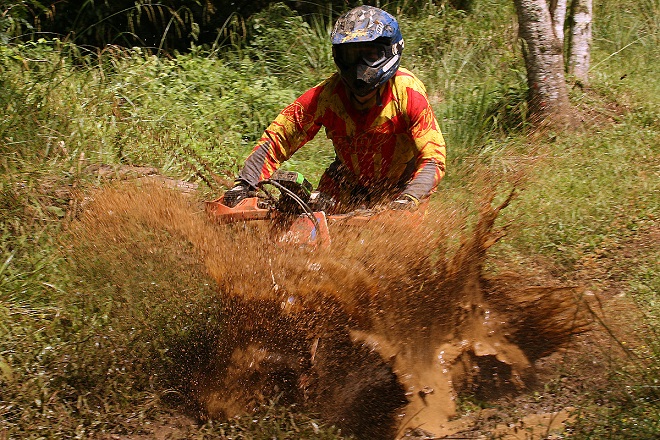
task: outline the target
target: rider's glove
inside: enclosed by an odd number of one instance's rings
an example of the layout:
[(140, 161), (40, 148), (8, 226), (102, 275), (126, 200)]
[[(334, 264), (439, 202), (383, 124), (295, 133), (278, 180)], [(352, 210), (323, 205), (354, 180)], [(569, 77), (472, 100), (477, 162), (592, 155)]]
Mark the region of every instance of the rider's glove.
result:
[(227, 206), (234, 207), (242, 200), (249, 197), (250, 189), (247, 183), (243, 181), (237, 180), (234, 187), (225, 192), (223, 199), (223, 203)]
[(394, 210), (398, 210), (415, 211), (418, 207), (420, 202), (417, 198), (411, 195), (407, 194), (403, 194), (389, 204), (389, 209)]
[(311, 193), (309, 200), (309, 205), (313, 212), (326, 211), (332, 208), (336, 204), (336, 200), (331, 196), (325, 193), (316, 191)]

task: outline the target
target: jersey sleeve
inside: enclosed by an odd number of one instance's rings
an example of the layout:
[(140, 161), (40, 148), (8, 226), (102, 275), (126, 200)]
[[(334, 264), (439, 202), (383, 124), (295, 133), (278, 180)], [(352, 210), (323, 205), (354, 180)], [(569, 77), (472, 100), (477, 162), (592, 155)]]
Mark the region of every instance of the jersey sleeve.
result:
[(417, 148), (416, 169), (411, 179), (404, 189), (403, 193), (412, 195), (418, 199), (429, 196), (434, 191), (445, 173), (446, 155), (446, 144), (423, 86), (420, 81), (407, 89), (407, 113), (410, 123), (410, 134)]
[(246, 160), (243, 168), (239, 174), (239, 179), (255, 185), (262, 180), (267, 179), (279, 168), (282, 163), (290, 158), (295, 152), (316, 135), (321, 126), (318, 115), (321, 110), (319, 106), (319, 97), (325, 86), (324, 82), (306, 92), (282, 110), (276, 118), (267, 128)]

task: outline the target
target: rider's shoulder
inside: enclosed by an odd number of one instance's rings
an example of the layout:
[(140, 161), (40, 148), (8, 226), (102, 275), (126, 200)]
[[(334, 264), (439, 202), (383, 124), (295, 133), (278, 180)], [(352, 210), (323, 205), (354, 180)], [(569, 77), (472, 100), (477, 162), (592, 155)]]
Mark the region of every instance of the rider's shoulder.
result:
[(411, 97), (422, 96), (426, 96), (426, 88), (419, 78), (410, 71), (404, 68), (399, 68), (396, 74), (391, 80), (392, 92), (399, 101), (403, 103), (407, 103)]
[(410, 70), (400, 67), (393, 78), (396, 84), (399, 85), (409, 87), (418, 90), (424, 90), (425, 87), (419, 78), (413, 73)]
[(335, 72), (314, 86), (313, 89), (325, 90), (326, 89), (334, 89), (337, 85), (341, 83), (341, 78), (338, 72)]

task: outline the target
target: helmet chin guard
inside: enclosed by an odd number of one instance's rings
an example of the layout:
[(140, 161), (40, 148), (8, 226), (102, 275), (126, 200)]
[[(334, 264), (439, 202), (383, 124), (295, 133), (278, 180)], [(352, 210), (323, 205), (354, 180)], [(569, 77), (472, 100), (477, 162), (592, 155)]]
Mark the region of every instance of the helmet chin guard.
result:
[(399, 67), (401, 54), (404, 47), (404, 42), (396, 19), (388, 13), (378, 8), (367, 6), (360, 6), (349, 11), (337, 19), (331, 35), (333, 47), (333, 57), (343, 80), (351, 91), (358, 96), (365, 96), (383, 84), (395, 74)]

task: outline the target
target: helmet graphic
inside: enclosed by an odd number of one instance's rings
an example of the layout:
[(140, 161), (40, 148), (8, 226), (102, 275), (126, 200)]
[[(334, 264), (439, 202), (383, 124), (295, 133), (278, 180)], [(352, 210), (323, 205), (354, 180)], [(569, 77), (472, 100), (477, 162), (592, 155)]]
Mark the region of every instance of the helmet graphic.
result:
[(378, 8), (369, 6), (360, 6), (349, 11), (338, 18), (331, 34), (333, 49), (333, 57), (342, 78), (352, 92), (359, 96), (365, 96), (383, 84), (395, 74), (400, 64), (400, 58), (404, 45), (403, 38), (396, 20), (392, 15)]

